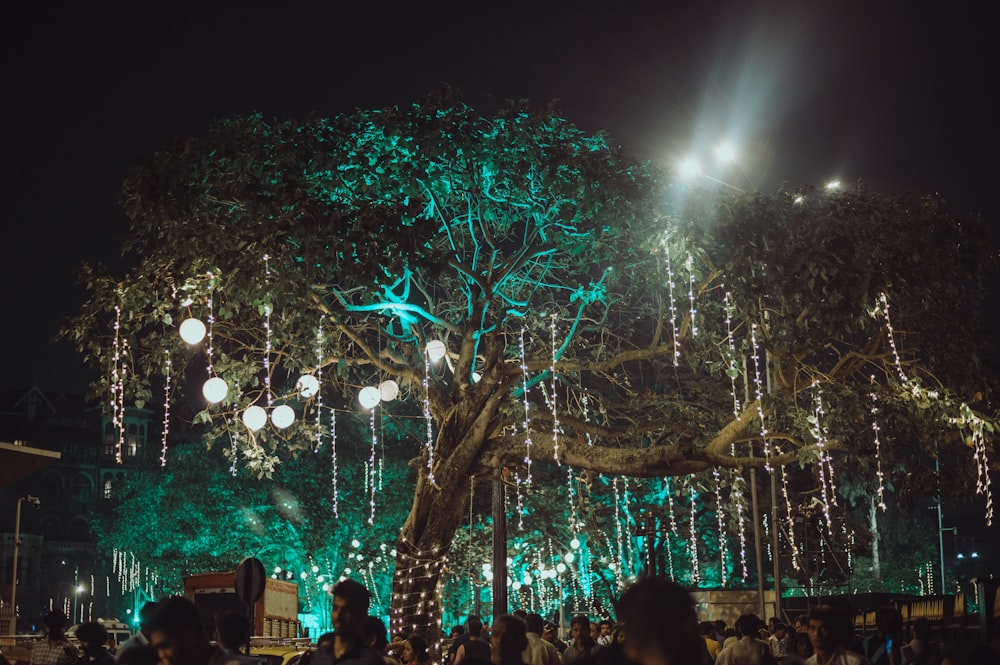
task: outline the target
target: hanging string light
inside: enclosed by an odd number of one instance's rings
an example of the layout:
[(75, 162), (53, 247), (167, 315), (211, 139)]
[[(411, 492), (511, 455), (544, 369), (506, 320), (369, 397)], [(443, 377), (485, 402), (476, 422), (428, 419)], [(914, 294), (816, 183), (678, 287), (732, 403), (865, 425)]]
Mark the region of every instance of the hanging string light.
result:
[(725, 304), (728, 350), (727, 358), (728, 364), (727, 373), (731, 381), (731, 393), (733, 400), (733, 413), (735, 417), (739, 417), (741, 409), (735, 382), (740, 373), (737, 361), (737, 354), (732, 329), (732, 316), (735, 310), (730, 293), (726, 290), (725, 297)]
[(522, 401), (524, 412), (524, 418), (522, 424), (523, 430), (525, 433), (525, 453), (524, 462), (526, 466), (526, 483), (530, 487), (532, 481), (531, 470), (531, 453), (532, 441), (530, 429), (530, 405), (528, 399), (529, 383), (528, 368), (526, 362), (526, 357), (524, 339), (524, 329), (522, 328), (519, 333), (520, 368), (522, 373), (522, 381), (523, 385), (522, 396)]
[[(798, 548), (795, 539), (794, 520), (791, 503), (789, 498), (787, 477), (784, 466), (780, 466), (780, 473), (781, 489), (785, 507), (785, 518), (789, 544), (792, 554), (792, 562), (794, 570), (801, 570), (800, 557)], [(777, 453), (781, 455), (781, 450), (779, 446)]]
[(719, 554), (720, 560), (720, 578), (722, 586), (727, 585), (727, 558), (728, 538), (725, 527), (721, 485), (719, 469), (715, 468), (712, 473), (714, 478), (717, 510), (716, 511), (718, 531)]
[(758, 346), (756, 333), (758, 324), (754, 323), (751, 326), (751, 341), (753, 352), (754, 376), (756, 406), (761, 425), (761, 437), (763, 444), (763, 448), (765, 459), (765, 470), (769, 473), (773, 472), (770, 461), (771, 453), (765, 414), (763, 409), (764, 387), (761, 377), (759, 362), (760, 350)]
[(550, 370), (552, 379), (551, 396), (551, 410), (553, 422), (552, 429), (554, 461), (561, 467), (561, 462), (559, 458), (559, 443), (558, 436), (560, 428), (557, 409), (557, 387), (556, 364), (557, 353), (556, 344), (556, 327), (557, 315), (553, 314), (551, 318), (551, 365)]
[(159, 458), (161, 467), (165, 467), (167, 459), (168, 439), (170, 416), (171, 366), (171, 360), (169, 352), (165, 351), (164, 372), (165, 377), (164, 388), (164, 408), (163, 423), (161, 437), (161, 453)]
[(673, 359), (673, 364), (676, 368), (679, 364), (681, 342), (678, 334), (677, 323), (678, 314), (674, 289), (675, 285), (674, 280), (674, 274), (672, 268), (669, 246), (665, 245), (664, 250), (666, 263), (668, 282), (670, 321), (674, 346)]
[(688, 476), (690, 503), (690, 516), (689, 520), (690, 536), (689, 546), (691, 561), (691, 572), (693, 584), (698, 587), (701, 580), (698, 556), (696, 521), (696, 493), (694, 481), (694, 476)]
[[(881, 453), (880, 430), (878, 422), (878, 398), (873, 386), (869, 393), (871, 400), (872, 429), (875, 448), (877, 468), (876, 475), (878, 485), (877, 492), (878, 508), (884, 511), (887, 509), (884, 499), (884, 476), (882, 466)], [(870, 385), (875, 386), (875, 377), (873, 374), (870, 379)]]
[(336, 411), (330, 408), (330, 430), (331, 458), (331, 475), (332, 497), (332, 510), (334, 517), (339, 516), (338, 482), (337, 455), (336, 420)]
[(819, 453), (817, 463), (823, 508), (828, 533), (832, 538), (832, 521), (830, 515), (830, 505), (836, 505), (835, 489), (833, 484), (832, 469), (828, 461), (828, 453), (825, 446), (827, 438), (824, 424), (825, 418), (822, 402), (822, 395), (818, 382), (814, 382), (812, 386), (814, 390), (814, 412), (812, 420), (812, 427), (813, 433)]
[(433, 471), (434, 461), (433, 423), (431, 415), (429, 397), (430, 366), (431, 362), (432, 342), (438, 342), (443, 348), (443, 344), (438, 340), (433, 340), (426, 347), (424, 354), (423, 399), (423, 415), (425, 420), (426, 428), (425, 449), (427, 453), (427, 460), (428, 480), (433, 486), (434, 482), (434, 475)]
[(696, 294), (696, 278), (694, 272), (694, 256), (689, 252), (686, 259), (685, 266), (689, 274), (688, 285), (689, 312), (692, 337), (697, 337), (699, 331), (697, 323)]
[(371, 437), (371, 443), (370, 456), (366, 466), (368, 473), (368, 481), (370, 497), (370, 513), (368, 523), (370, 525), (374, 524), (375, 513), (376, 477), (376, 455), (377, 437), (375, 417), (375, 409), (372, 409), (370, 417)]
[[(124, 446), (125, 429), (124, 422), (125, 417), (124, 402), (124, 383), (126, 370), (124, 360), (124, 342), (121, 338), (121, 309), (120, 304), (115, 304), (114, 339), (109, 386), (110, 394), (110, 403), (112, 418), (112, 426), (116, 441), (115, 450), (115, 459), (118, 464), (124, 463), (122, 453)], [(117, 295), (121, 298), (120, 290)]]

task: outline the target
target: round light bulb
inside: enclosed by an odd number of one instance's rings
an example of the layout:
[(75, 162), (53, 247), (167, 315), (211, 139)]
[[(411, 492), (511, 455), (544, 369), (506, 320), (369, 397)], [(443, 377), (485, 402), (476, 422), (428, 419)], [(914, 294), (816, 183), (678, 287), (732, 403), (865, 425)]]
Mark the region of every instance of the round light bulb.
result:
[(578, 538), (575, 537), (571, 540), (570, 545), (572, 549), (577, 549), (579, 548), (581, 544)]
[(242, 415), (242, 419), (244, 423), (251, 431), (255, 432), (263, 428), (267, 421), (267, 413), (261, 406), (253, 405), (244, 410)]
[(481, 373), (477, 372), (473, 372), (472, 375), (472, 382), (474, 383), (478, 383), (481, 379), (482, 377)]
[(297, 389), (301, 397), (305, 399), (309, 399), (315, 396), (319, 391), (319, 381), (316, 376), (309, 374), (304, 374), (298, 380), (297, 385)]
[(432, 340), (427, 344), (426, 351), (431, 362), (437, 362), (445, 356), (446, 352), (446, 348), (443, 342), (439, 340)]
[(389, 379), (384, 381), (379, 384), (378, 389), (381, 401), (389, 402), (394, 400), (399, 395), (399, 385), (393, 380)]
[(565, 573), (567, 569), (566, 565), (565, 564), (560, 562), (556, 567), (556, 571), (560, 574)]
[(228, 384), (220, 377), (216, 376), (209, 379), (203, 384), (202, 393), (206, 400), (213, 404), (218, 403), (224, 400), (228, 391)]
[(359, 391), (359, 401), (362, 406), (367, 409), (374, 409), (378, 404), (381, 399), (379, 389), (372, 386), (367, 386)]
[(181, 323), (179, 327), (180, 338), (188, 344), (193, 345), (200, 343), (206, 335), (206, 327), (204, 323), (198, 319), (194, 318), (188, 318)]
[(575, 560), (575, 556), (572, 552), (568, 552), (570, 553), (565, 554), (564, 559), (567, 564), (572, 564)]
[(271, 421), (276, 428), (280, 429), (284, 429), (288, 427), (294, 422), (295, 416), (294, 410), (288, 405), (283, 404), (274, 408), (271, 414)]

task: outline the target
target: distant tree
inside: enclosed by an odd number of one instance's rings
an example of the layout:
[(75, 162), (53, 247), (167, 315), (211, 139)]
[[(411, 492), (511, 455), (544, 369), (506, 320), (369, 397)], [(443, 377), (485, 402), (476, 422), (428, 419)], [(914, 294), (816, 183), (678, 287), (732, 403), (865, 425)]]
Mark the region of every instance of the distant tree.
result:
[[(147, 161), (125, 181), (123, 204), (133, 226), (124, 248), (136, 263), (124, 278), (87, 268), (83, 276), (91, 298), (66, 331), (106, 376), (98, 390), (120, 402), (152, 400), (169, 357), (174, 387), (218, 375), (227, 381), (228, 395), (196, 418), (224, 442), (236, 437), (240, 465), (266, 476), (287, 452), (309, 452), (328, 429), (328, 414), (356, 410), (358, 389), (392, 379), (401, 390), (397, 402), (376, 407), (388, 415), (412, 402), (418, 417), (407, 421), (420, 448), (410, 511), (397, 537), (392, 629), (434, 629), (441, 614), (435, 595), (456, 530), (464, 521), (470, 476), (506, 466), (515, 482), (527, 485), (534, 464), (546, 460), (591, 473), (656, 477), (797, 464), (812, 467), (824, 506), (833, 506), (840, 477), (940, 456), (953, 492), (989, 491), (984, 474), (994, 451), (993, 376), (987, 372), (981, 307), (998, 255), (986, 221), (951, 219), (933, 198), (868, 192), (784, 191), (727, 198), (685, 187), (651, 166), (633, 161), (603, 137), (584, 134), (551, 110), (514, 102), (484, 116), (446, 95), (413, 105), (296, 122), (269, 122), (258, 116), (217, 121), (207, 137), (175, 141)], [(248, 432), (237, 418), (252, 404), (272, 409), (287, 403), (299, 414), (292, 426)], [(178, 339), (177, 323), (190, 314), (207, 321), (212, 335), (193, 352)], [(321, 378), (320, 393), (305, 397), (295, 388), (302, 373)], [(872, 394), (878, 399), (879, 456), (873, 438)], [(434, 361), (428, 349), (442, 341), (444, 358)]]

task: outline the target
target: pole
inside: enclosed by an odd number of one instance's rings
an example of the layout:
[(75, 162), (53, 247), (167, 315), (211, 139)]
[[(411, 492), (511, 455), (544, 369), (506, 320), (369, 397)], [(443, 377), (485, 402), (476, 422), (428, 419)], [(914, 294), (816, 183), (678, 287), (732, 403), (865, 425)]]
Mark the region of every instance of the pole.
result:
[[(772, 529), (772, 554), (774, 589), (774, 616), (780, 620), (782, 616), (781, 611), (781, 577), (780, 573), (778, 500), (775, 468), (771, 468), (769, 473), (770, 478)], [(770, 351), (765, 351), (765, 374), (767, 394), (771, 395), (772, 391), (771, 358)], [(765, 312), (766, 321), (770, 319)]]
[(11, 621), (8, 634), (12, 636), (16, 635), (16, 621), (17, 617), (16, 604), (16, 592), (18, 573), (18, 561), (20, 541), (20, 529), (21, 507), (25, 497), (21, 497), (17, 499), (16, 510), (16, 514), (13, 550), (13, 565), (12, 580), (11, 603)]
[(763, 560), (761, 546), (761, 539), (759, 519), (757, 484), (756, 479), (756, 469), (750, 468), (751, 493), (752, 507), (754, 530), (754, 536), (756, 557), (756, 565), (758, 581), (758, 590), (761, 613), (761, 617), (766, 616), (766, 608), (764, 583)]
[(939, 547), (940, 564), (941, 588), (940, 592), (943, 596), (946, 592), (945, 583), (945, 559), (944, 550), (942, 502), (940, 487), (939, 464), (939, 459), (935, 458), (935, 469), (938, 482), (938, 489), (936, 506), (938, 523)]
[(501, 468), (494, 469), (492, 503), (493, 531), (493, 579), (492, 583), (493, 609), (493, 623), (501, 615), (507, 614), (508, 603), (507, 598), (507, 566), (506, 561), (507, 555), (505, 495), (505, 488)]

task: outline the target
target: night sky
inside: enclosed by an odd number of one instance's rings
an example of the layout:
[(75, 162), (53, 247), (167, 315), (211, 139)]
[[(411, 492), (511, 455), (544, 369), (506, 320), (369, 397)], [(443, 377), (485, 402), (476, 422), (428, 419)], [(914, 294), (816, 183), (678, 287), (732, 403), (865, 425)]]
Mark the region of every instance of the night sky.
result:
[(48, 343), (59, 319), (72, 311), (82, 296), (74, 278), (81, 260), (114, 263), (128, 222), (115, 204), (121, 177), (129, 165), (173, 137), (204, 134), (212, 118), (253, 112), (284, 119), (409, 103), (448, 84), (477, 107), (508, 98), (528, 98), (541, 104), (558, 98), (563, 115), (587, 131), (603, 130), (639, 157), (670, 163), (725, 138), (740, 147), (741, 167), (719, 176), (742, 187), (773, 190), (783, 182), (818, 185), (833, 177), (886, 191), (914, 190), (941, 193), (957, 214), (996, 216), (998, 130), (995, 96), (998, 56), (989, 10), (962, 10), (963, 2), (827, 2), (607, 3), (519, 2), (303, 3), (203, 2), (200, 10), (187, 10), (163, 3), (80, 2), (60, 8), (7, 0), (0, 16), (6, 143), (3, 162), (4, 233), (1, 290), (4, 305), (2, 385), (82, 390), (81, 361), (68, 349)]

